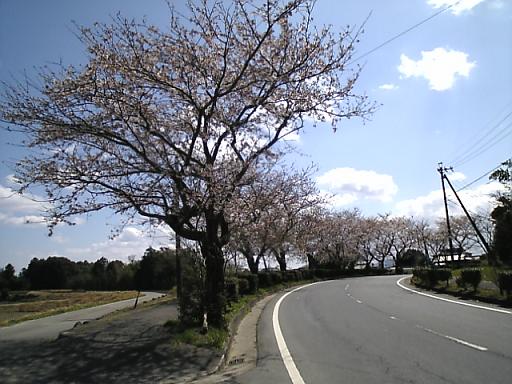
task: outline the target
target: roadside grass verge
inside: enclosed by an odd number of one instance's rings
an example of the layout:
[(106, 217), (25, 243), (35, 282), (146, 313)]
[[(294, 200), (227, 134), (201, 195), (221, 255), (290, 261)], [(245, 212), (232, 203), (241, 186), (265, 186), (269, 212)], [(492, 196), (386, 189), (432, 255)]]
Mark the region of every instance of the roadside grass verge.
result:
[(316, 279), (306, 280), (283, 283), (267, 288), (260, 288), (256, 293), (242, 296), (236, 301), (232, 301), (228, 304), (225, 316), (226, 323), (226, 327), (221, 329), (212, 327), (209, 327), (208, 332), (204, 333), (201, 326), (184, 326), (177, 320), (169, 320), (165, 325), (172, 337), (174, 343), (179, 344), (188, 344), (196, 347), (200, 347), (218, 350), (225, 348), (229, 340), (232, 329), (232, 324), (243, 317), (247, 313), (249, 312), (254, 304), (266, 296), (297, 286), (306, 284), (322, 280)]
[(0, 303), (0, 326), (6, 326), (29, 320), (40, 318), (62, 313), (133, 298), (137, 296), (137, 291), (83, 291), (60, 290), (46, 290), (42, 291), (35, 291), (15, 292), (11, 300)]
[(458, 298), (476, 300), (490, 303), (507, 307), (512, 307), (512, 296), (508, 296), (498, 288), (498, 274), (506, 270), (488, 266), (483, 266), (478, 268), (481, 272), (481, 280), (476, 290), (475, 290), (468, 284), (460, 286), (457, 284), (457, 280), (460, 280), (462, 275), (462, 269), (455, 269), (451, 270), (452, 276), (447, 286), (445, 282), (439, 282), (432, 286), (422, 281), (416, 277), (411, 278), (411, 283), (420, 288), (432, 290), (436, 292), (448, 294)]

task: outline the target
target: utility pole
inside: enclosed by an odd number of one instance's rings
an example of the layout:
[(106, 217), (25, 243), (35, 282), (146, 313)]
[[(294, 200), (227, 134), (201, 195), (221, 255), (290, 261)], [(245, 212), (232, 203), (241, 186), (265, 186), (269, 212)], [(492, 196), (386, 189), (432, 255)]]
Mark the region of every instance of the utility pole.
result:
[(444, 173), (454, 168), (449, 168), (443, 167), (443, 163), (441, 161), (437, 170), (440, 174), (441, 178), (442, 188), (444, 200), (445, 211), (447, 228), (449, 245), (451, 260), (454, 261), (454, 251), (452, 239), (452, 235), (449, 216), (448, 208), (447, 199), (444, 181), (446, 177)]
[(490, 247), (482, 234), (476, 225), (476, 224), (465, 207), (456, 191), (446, 175), (445, 174), (445, 178), (456, 197), (459, 203), (470, 222), (478, 236), (488, 255), (492, 252), (491, 251)]

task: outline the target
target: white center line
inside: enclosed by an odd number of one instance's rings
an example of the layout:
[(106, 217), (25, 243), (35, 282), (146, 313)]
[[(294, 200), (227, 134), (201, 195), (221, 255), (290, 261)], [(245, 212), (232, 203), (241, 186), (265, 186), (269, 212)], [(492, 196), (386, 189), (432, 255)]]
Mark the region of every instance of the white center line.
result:
[(442, 337), (460, 344), (480, 351), (486, 351), (489, 349), (488, 348), (475, 344), (447, 335), (442, 334), (433, 330), (417, 325), (417, 328), (419, 328), (429, 333), (433, 334), (437, 336)]

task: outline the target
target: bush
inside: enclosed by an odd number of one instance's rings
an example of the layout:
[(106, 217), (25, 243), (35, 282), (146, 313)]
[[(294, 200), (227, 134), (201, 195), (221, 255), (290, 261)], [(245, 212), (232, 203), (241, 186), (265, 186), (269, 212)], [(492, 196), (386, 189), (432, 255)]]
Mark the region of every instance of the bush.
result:
[(446, 282), (446, 287), (448, 287), (449, 283), (450, 278), (451, 280), (452, 274), (451, 270), (447, 269), (438, 269), (437, 271), (439, 280), (442, 281)]
[(451, 277), (451, 271), (447, 269), (420, 268), (413, 269), (413, 276), (418, 284), (425, 287), (432, 288), (436, 286), (439, 281), (446, 281), (447, 286), (449, 281)]
[(498, 275), (498, 283), (501, 295), (502, 294), (503, 296), (503, 292), (506, 292), (507, 297), (510, 297), (512, 292), (512, 271), (507, 271), (505, 272), (499, 272)]
[(314, 278), (314, 274), (313, 270), (309, 269), (305, 269), (301, 271), (302, 275), (302, 278), (306, 280), (312, 280)]
[(189, 251), (186, 257), (182, 257), (182, 291), (179, 300), (179, 320), (184, 325), (202, 325), (204, 309), (204, 265), (199, 255)]
[(331, 269), (318, 269), (314, 270), (314, 275), (319, 278), (322, 279), (328, 279), (336, 277), (338, 273), (338, 271)]
[(253, 294), (257, 292), (259, 285), (259, 280), (258, 275), (254, 274), (250, 273), (252, 274), (247, 275), (247, 280), (249, 284), (248, 294)]
[(277, 285), (281, 283), (283, 281), (281, 272), (274, 271), (276, 272), (270, 272), (271, 284), (273, 285)]
[(482, 279), (482, 274), (480, 269), (463, 269), (462, 271), (461, 269), (461, 274), (460, 279), (462, 280), (462, 284), (464, 285), (468, 284), (473, 287), (473, 291), (476, 291)]
[(258, 276), (259, 286), (262, 288), (267, 288), (271, 286), (272, 284), (272, 280), (269, 272), (261, 272), (256, 276)]
[(249, 290), (249, 280), (243, 277), (238, 279), (238, 291), (240, 295), (246, 295), (250, 293)]
[(233, 277), (226, 277), (224, 285), (226, 294), (226, 298), (230, 301), (237, 301), (239, 297), (239, 281), (237, 278)]

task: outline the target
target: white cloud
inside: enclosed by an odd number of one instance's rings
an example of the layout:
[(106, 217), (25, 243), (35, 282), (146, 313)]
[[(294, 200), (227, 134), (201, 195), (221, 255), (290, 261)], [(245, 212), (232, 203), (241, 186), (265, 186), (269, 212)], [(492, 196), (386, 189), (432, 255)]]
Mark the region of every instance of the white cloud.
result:
[[(44, 225), (44, 219), (42, 214), (47, 208), (41, 197), (29, 194), (21, 195), (9, 187), (6, 187), (0, 184), (0, 223), (17, 226), (27, 224), (31, 224)], [(10, 179), (8, 175), (7, 180)]]
[(443, 48), (436, 48), (431, 51), (421, 51), (422, 58), (418, 61), (414, 61), (404, 54), (401, 55), (401, 62), (398, 69), (404, 78), (415, 77), (422, 77), (428, 80), (430, 89), (438, 91), (443, 91), (452, 88), (455, 82), (456, 76), (468, 77), (471, 70), (475, 67), (476, 62), (468, 62), (468, 54), (461, 51), (451, 50), (447, 50)]
[(331, 195), (327, 199), (331, 205), (338, 207), (352, 203), (360, 199), (372, 199), (384, 202), (390, 202), (399, 189), (394, 182), (392, 176), (375, 172), (370, 170), (357, 170), (353, 168), (343, 167), (329, 170), (321, 176), (317, 177), (316, 181), (319, 187), (323, 192), (325, 196)]
[[(433, 219), (445, 216), (443, 195), (441, 189), (439, 189), (413, 199), (404, 200), (396, 203), (393, 212), (395, 216), (409, 216), (420, 217), (428, 219)], [(470, 212), (477, 212), (481, 210), (488, 210), (494, 203), (493, 194), (504, 189), (503, 185), (498, 182), (491, 182), (471, 189), (466, 189), (459, 192), (459, 196), (466, 207)], [(449, 209), (451, 215), (462, 215), (463, 213), (457, 202), (456, 198), (451, 191), (447, 190), (447, 197), (450, 202)]]
[(457, 172), (452, 172), (448, 174), (450, 181), (462, 181), (466, 179), (466, 176), (461, 172), (459, 172), (455, 171)]
[(395, 90), (399, 88), (397, 85), (391, 83), (387, 83), (379, 86), (378, 88), (382, 90)]
[(435, 8), (442, 8), (453, 5), (451, 11), (454, 15), (458, 15), (465, 11), (469, 11), (475, 7), (486, 0), (459, 0), (461, 1), (453, 0), (427, 0), (427, 3), (431, 6)]

